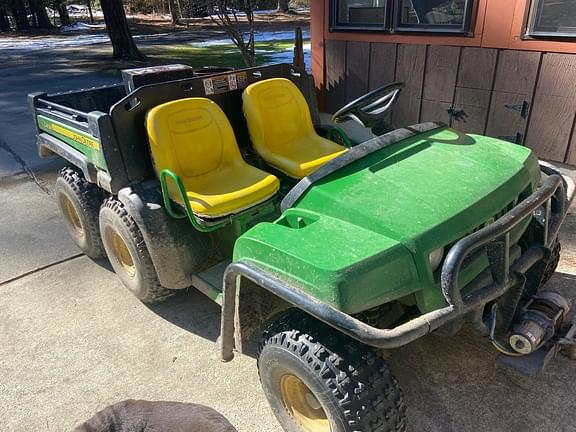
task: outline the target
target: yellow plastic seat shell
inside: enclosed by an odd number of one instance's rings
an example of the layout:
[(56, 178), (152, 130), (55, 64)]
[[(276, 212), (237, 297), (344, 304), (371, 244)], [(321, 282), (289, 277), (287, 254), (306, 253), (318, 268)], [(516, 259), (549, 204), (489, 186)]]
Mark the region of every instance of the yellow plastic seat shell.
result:
[(314, 129), (308, 104), (306, 100), (296, 85), (286, 78), (273, 78), (254, 83), (247, 87), (243, 93), (243, 108), (252, 142), (255, 149), (266, 162), (277, 169), (294, 178), (300, 179), (308, 175), (330, 160), (345, 152), (346, 148), (319, 136)]
[[(191, 208), (196, 215), (206, 218), (218, 218), (243, 211), (272, 197), (279, 190), (279, 180), (273, 175), (247, 164), (242, 158), (231, 126), (226, 116), (217, 104), (207, 98), (187, 98), (162, 104), (149, 111), (146, 120), (147, 131), (154, 165), (158, 174), (165, 169), (169, 169), (181, 179), (186, 191)], [(168, 181), (169, 197), (184, 206), (180, 194), (173, 182)]]

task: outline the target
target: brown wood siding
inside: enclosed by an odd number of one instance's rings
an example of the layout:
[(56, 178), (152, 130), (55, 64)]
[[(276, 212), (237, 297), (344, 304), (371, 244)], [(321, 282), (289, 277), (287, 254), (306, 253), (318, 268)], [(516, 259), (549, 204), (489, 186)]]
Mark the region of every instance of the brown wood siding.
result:
[(336, 41), (326, 40), (325, 45), (325, 77), (326, 99), (327, 110), (330, 111), (338, 107), (342, 106), (346, 99), (345, 83), (346, 65), (346, 41)]
[(461, 87), (456, 87), (455, 98), (453, 108), (456, 112), (462, 112), (462, 114), (452, 118), (451, 125), (457, 129), (466, 131), (468, 133), (481, 134), (485, 133), (486, 126), (490, 104), (490, 99), (491, 95), (489, 90), (477, 89)]
[(576, 165), (576, 133), (573, 132), (573, 133), (569, 147), (569, 148), (565, 162), (572, 165)]
[(364, 94), (368, 91), (368, 83), (370, 63), (370, 42), (347, 42), (346, 76), (345, 75), (346, 89), (345, 93), (347, 100), (352, 100)]
[(392, 120), (393, 124), (411, 124), (418, 122), (421, 102), (426, 54), (426, 46), (422, 45), (399, 45), (397, 49), (395, 81), (405, 82), (405, 88), (402, 93), (392, 112)]
[(452, 117), (451, 125), (458, 129), (465, 130), (470, 133), (483, 134), (486, 130), (491, 98), (491, 91), (494, 81), (498, 52), (494, 49), (488, 49), (464, 47), (461, 53), (453, 107), (454, 111), (462, 114)]
[(547, 53), (543, 54), (542, 63), (534, 100), (534, 107), (532, 111), (526, 139), (526, 145), (532, 148), (538, 156), (547, 158), (557, 161), (563, 161), (567, 153), (572, 133), (576, 111), (576, 56), (572, 55)]
[(392, 82), (395, 81), (397, 50), (397, 44), (381, 43), (371, 43), (370, 62), (369, 91)]
[(464, 47), (462, 50), (458, 74), (457, 87), (488, 90), (492, 89), (498, 52), (496, 49), (488, 49), (469, 47)]
[(450, 116), (449, 111), (453, 103), (461, 49), (460, 47), (445, 46), (429, 46), (427, 52), (426, 66), (425, 70), (422, 103), (420, 115), (420, 121), (442, 121), (450, 125)]
[(576, 134), (574, 130), (576, 115), (576, 55), (488, 48), (358, 42), (326, 40), (325, 66), (326, 70), (327, 110), (331, 112), (362, 93), (393, 81), (403, 81), (406, 86), (392, 112), (391, 121), (393, 127), (399, 127), (423, 121), (442, 121), (465, 132), (488, 135), (530, 146), (540, 158), (561, 162), (576, 164)]
[(528, 116), (533, 103), (532, 99), (539, 68), (541, 53), (503, 50), (499, 53), (492, 95), (491, 108), (485, 134), (492, 136), (513, 141), (519, 144), (525, 143), (526, 132)]

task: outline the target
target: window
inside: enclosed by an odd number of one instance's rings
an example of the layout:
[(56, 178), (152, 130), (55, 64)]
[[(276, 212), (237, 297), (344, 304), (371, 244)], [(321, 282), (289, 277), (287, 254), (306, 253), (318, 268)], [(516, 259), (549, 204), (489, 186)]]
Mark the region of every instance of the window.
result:
[(474, 0), (332, 0), (333, 12), (333, 28), (351, 30), (349, 29), (380, 30), (395, 32), (434, 32), (466, 34), (470, 32), (474, 4)]
[(470, 28), (473, 2), (470, 0), (395, 0), (396, 6), (395, 31), (437, 32), (445, 32), (464, 33), (468, 32)]
[(576, 37), (576, 0), (533, 0), (530, 12), (528, 26), (527, 35), (535, 37), (541, 36), (548, 37)]
[(371, 28), (369, 27), (384, 29), (385, 25), (386, 12), (388, 0), (336, 0), (334, 13), (335, 17), (335, 27), (356, 28)]

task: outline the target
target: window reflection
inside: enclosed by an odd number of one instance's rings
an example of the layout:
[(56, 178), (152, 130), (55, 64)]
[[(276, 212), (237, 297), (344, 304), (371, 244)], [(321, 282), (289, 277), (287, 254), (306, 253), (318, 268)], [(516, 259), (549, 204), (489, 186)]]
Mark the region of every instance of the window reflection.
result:
[(533, 13), (532, 26), (531, 31), (536, 34), (563, 35), (576, 35), (576, 0), (535, 0), (533, 6), (532, 15)]
[(462, 25), (465, 16), (466, 0), (401, 0), (400, 25), (406, 25), (410, 26), (415, 25)]
[(338, 0), (338, 22), (341, 24), (369, 24), (384, 26), (385, 8), (386, 0)]

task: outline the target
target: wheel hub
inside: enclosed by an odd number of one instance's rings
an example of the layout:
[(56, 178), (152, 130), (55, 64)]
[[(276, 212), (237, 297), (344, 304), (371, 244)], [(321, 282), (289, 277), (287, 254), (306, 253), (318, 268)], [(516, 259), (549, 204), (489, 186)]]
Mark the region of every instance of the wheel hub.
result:
[(281, 377), (280, 385), (282, 397), (289, 412), (304, 432), (331, 432), (330, 424), (326, 414), (320, 403), (316, 397), (304, 382), (299, 378), (291, 374), (286, 374)]
[(109, 243), (112, 249), (113, 254), (116, 261), (120, 264), (122, 268), (130, 277), (134, 277), (136, 273), (136, 269), (134, 261), (126, 244), (122, 237), (113, 229), (109, 228), (108, 233)]
[(79, 215), (71, 200), (67, 196), (63, 195), (61, 199), (63, 205), (64, 215), (70, 225), (78, 234), (83, 235), (84, 231)]

